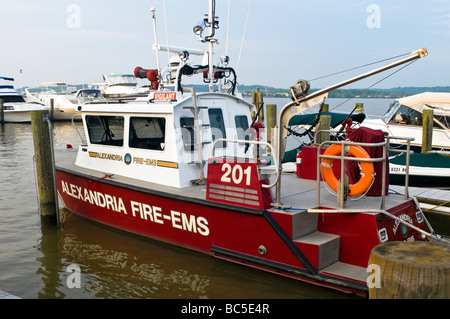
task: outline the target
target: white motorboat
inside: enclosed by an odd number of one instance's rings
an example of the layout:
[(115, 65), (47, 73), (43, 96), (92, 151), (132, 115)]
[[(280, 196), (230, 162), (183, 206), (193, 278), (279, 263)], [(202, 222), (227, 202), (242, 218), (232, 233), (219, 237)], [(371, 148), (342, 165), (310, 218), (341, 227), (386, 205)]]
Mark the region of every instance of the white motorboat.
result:
[[(422, 113), (424, 109), (432, 109), (434, 113), (434, 119), (432, 143), (432, 149), (436, 151), (450, 151), (450, 93), (427, 92), (398, 99), (391, 104), (386, 112), (381, 119), (366, 119), (361, 125), (375, 129), (380, 129), (384, 132), (386, 136), (390, 136), (414, 138), (411, 142), (411, 149), (415, 152), (420, 152), (422, 144)], [(403, 146), (406, 141), (402, 140), (391, 139), (391, 145)]]
[[(374, 129), (381, 129), (386, 136), (393, 136), (413, 139), (410, 143), (411, 154), (409, 162), (406, 161), (406, 155), (401, 153), (391, 154), (390, 161), (390, 183), (402, 185), (406, 184), (405, 171), (409, 170), (409, 185), (423, 187), (448, 187), (450, 180), (450, 159), (448, 155), (450, 151), (450, 93), (427, 92), (398, 99), (391, 105), (381, 119), (371, 120), (365, 120), (361, 125)], [(421, 154), (422, 142), (422, 114), (425, 109), (433, 110), (432, 151), (426, 154)], [(395, 139), (391, 138), (391, 148), (405, 148), (406, 140)]]
[(60, 82), (50, 82), (46, 83), (42, 83), (40, 89), (35, 92), (30, 91), (30, 89), (25, 89), (27, 100), (27, 102), (41, 104), (49, 108), (51, 104), (51, 100), (53, 99), (53, 119), (57, 121), (64, 120), (72, 120), (73, 116), (80, 113), (77, 109), (79, 101), (72, 92), (68, 91), (66, 83)]
[(13, 78), (5, 77), (0, 77), (0, 98), (3, 102), (3, 106), (4, 122), (11, 122), (20, 123), (24, 122), (27, 123), (31, 122), (31, 111), (42, 110), (46, 107), (39, 105), (26, 103), (24, 98), (15, 89), (13, 84), (14, 80)]
[(99, 86), (102, 91), (105, 98), (133, 98), (145, 96), (148, 96), (149, 92), (149, 87), (142, 83), (139, 83), (139, 79), (133, 74), (129, 74), (111, 73), (105, 79), (104, 83), (100, 86)]

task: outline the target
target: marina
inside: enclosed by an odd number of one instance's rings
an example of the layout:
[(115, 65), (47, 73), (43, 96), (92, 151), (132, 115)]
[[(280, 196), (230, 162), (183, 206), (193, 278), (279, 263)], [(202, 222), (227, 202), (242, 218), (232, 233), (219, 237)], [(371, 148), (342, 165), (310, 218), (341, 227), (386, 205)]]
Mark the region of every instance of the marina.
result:
[[(249, 100), (238, 89), (238, 75), (228, 56), (214, 57), (219, 25), (215, 0), (209, 0), (209, 11), (192, 30), (206, 50), (191, 49), (159, 43), (156, 30), (157, 20), (154, 7), (150, 9), (153, 24), (156, 65), (134, 67), (134, 74), (119, 73), (100, 86), (67, 91), (63, 82), (42, 83), (43, 91), (25, 89), (27, 100), (42, 109), (30, 112), (30, 124), (4, 123), (2, 110), (1, 136), (4, 142), (1, 160), (5, 169), (3, 207), (0, 223), (7, 231), (0, 231), (2, 245), (0, 283), (3, 298), (125, 298), (189, 299), (248, 298), (306, 299), (311, 298), (351, 299), (358, 298), (449, 298), (446, 283), (450, 269), (446, 258), (450, 256), (449, 219), (450, 197), (443, 168), (450, 158), (441, 145), (448, 131), (444, 95), (432, 94), (416, 103), (414, 97), (396, 100), (382, 116), (386, 128), (374, 129), (363, 124), (372, 122), (363, 106), (377, 105), (376, 115), (382, 115), (380, 100), (357, 100), (355, 106), (330, 112), (348, 102), (328, 97), (334, 91), (399, 67), (403, 68), (428, 57), (427, 49), (423, 48), (376, 62), (384, 65), (312, 91), (308, 80), (299, 80), (287, 89), (287, 98), (264, 100), (258, 88)], [(415, 110), (414, 117), (422, 132), (421, 149), (415, 141), (420, 136), (391, 134), (393, 125), (409, 119), (403, 116), (407, 107)], [(204, 85), (200, 90), (189, 82), (193, 76), (202, 80)], [(434, 142), (436, 127), (444, 133), (438, 147)], [(162, 66), (159, 55), (167, 53), (168, 66)], [(419, 272), (437, 279), (425, 282)], [(201, 64), (194, 63), (195, 56), (203, 56)], [(24, 165), (19, 158), (30, 161), (31, 165)], [(32, 283), (24, 285), (24, 279), (32, 278)], [(17, 180), (16, 173), (27, 177)]]

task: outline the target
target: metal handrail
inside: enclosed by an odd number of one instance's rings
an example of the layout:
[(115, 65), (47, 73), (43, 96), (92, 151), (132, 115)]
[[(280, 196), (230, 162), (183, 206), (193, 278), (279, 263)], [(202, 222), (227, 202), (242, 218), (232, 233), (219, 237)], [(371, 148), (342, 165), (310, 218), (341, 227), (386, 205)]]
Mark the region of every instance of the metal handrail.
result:
[[(273, 154), (274, 150), (273, 146), (269, 143), (262, 141), (239, 140), (238, 140), (219, 138), (214, 141), (212, 147), (212, 157), (216, 156), (215, 155), (215, 147), (216, 143), (222, 142), (239, 143), (243, 144), (247, 143), (254, 144), (267, 145), (271, 150)], [(275, 156), (273, 156), (275, 169), (276, 169), (276, 177), (275, 181), (271, 184), (270, 185), (262, 184), (261, 186), (264, 188), (271, 188), (275, 186), (278, 182), (280, 177), (279, 168), (278, 158)]]
[[(409, 198), (408, 188), (409, 182), (410, 147), (410, 142), (414, 140), (414, 138), (404, 137), (391, 137), (387, 136), (385, 142), (373, 143), (368, 143), (345, 141), (326, 141), (320, 144), (317, 151), (317, 205), (320, 205), (320, 158), (341, 159), (341, 176), (344, 176), (344, 166), (345, 160), (349, 160), (367, 162), (383, 162), (382, 173), (382, 188), (380, 209), (385, 210), (385, 198), (386, 176), (386, 166), (388, 154), (388, 151), (398, 152), (402, 152), (406, 153), (405, 184), (405, 199)], [(344, 155), (346, 146), (350, 146), (352, 145), (359, 146), (376, 147), (383, 146), (383, 156), (376, 158), (363, 158), (349, 157)], [(341, 156), (327, 155), (320, 154), (321, 149), (324, 145), (328, 145), (331, 144), (342, 144)], [(407, 148), (406, 150), (391, 149), (389, 146), (391, 139), (401, 139), (406, 140)], [(344, 192), (344, 183), (341, 183), (340, 205), (342, 210), (344, 202), (343, 200)]]
[(79, 137), (80, 137), (81, 143), (83, 145), (87, 144), (87, 139), (86, 141), (80, 133), (77, 127), (75, 122), (75, 118), (80, 117), (82, 120), (82, 115), (80, 114), (76, 114), (72, 117), (71, 121), (74, 128)]
[[(380, 209), (385, 209), (385, 196), (386, 174), (386, 156), (387, 152), (386, 150), (388, 142), (371, 143), (367, 143), (346, 141), (325, 141), (319, 145), (317, 152), (317, 205), (320, 206), (320, 158), (341, 159), (341, 178), (343, 178), (345, 173), (344, 168), (345, 160), (359, 161), (368, 162), (383, 162), (382, 173), (382, 181), (381, 200)], [(345, 156), (345, 148), (348, 146), (357, 146), (376, 147), (383, 146), (383, 157), (375, 158), (365, 158), (351, 157)], [(340, 156), (325, 155), (320, 153), (323, 146), (328, 145), (329, 144), (342, 144)], [(344, 183), (341, 183), (340, 202), (340, 208), (344, 208)]]
[(389, 148), (388, 150), (391, 152), (406, 153), (405, 174), (405, 199), (409, 198), (409, 189), (408, 191), (409, 183), (409, 176), (410, 156), (411, 152), (410, 147), (410, 142), (416, 140), (413, 138), (407, 137), (403, 137), (385, 136), (389, 146), (391, 138), (392, 139), (401, 140), (406, 140), (407, 148), (406, 150), (394, 149)]

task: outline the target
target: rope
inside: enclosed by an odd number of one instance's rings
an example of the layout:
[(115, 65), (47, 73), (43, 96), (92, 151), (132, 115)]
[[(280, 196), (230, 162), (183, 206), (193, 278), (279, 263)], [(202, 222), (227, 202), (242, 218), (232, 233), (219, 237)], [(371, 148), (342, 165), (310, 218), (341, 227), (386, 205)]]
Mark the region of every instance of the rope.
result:
[[(366, 88), (362, 90), (346, 100), (336, 106), (331, 110), (333, 110), (339, 107), (350, 100), (363, 93), (369, 89), (383, 81), (400, 71), (407, 67), (413, 63), (417, 61), (418, 60), (414, 60), (396, 70), (390, 74), (389, 74), (383, 78)], [(352, 110), (347, 118), (353, 113), (356, 108), (356, 105), (353, 110)]]
[(383, 62), (397, 58), (408, 55), (411, 53), (405, 53), (403, 54), (377, 61), (366, 64), (356, 67), (333, 73), (319, 77), (309, 80), (309, 82), (329, 77), (347, 72), (355, 70), (361, 68), (369, 66), (375, 64)]

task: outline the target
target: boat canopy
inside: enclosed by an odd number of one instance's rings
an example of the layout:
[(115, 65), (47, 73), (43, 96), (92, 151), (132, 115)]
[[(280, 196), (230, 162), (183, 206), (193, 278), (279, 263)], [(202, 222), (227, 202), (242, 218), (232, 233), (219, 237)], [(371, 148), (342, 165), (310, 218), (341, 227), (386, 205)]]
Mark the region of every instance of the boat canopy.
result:
[[(298, 125), (312, 125), (315, 121), (318, 113), (313, 113), (311, 114), (301, 114), (293, 116), (289, 121), (289, 126)], [(331, 127), (335, 128), (340, 125), (343, 121), (347, 119), (348, 115), (344, 113), (324, 112), (320, 115), (331, 115)], [(357, 123), (362, 123), (365, 118), (365, 113), (360, 113), (358, 114), (353, 114), (349, 117), (354, 121), (359, 122)]]
[(432, 92), (426, 92), (406, 97), (396, 100), (402, 105), (404, 105), (414, 109), (417, 111), (422, 112), (424, 107), (441, 109), (445, 111), (450, 111), (450, 93)]
[(422, 114), (424, 109), (431, 109), (434, 113), (434, 127), (448, 129), (450, 128), (450, 93), (445, 93), (428, 92), (398, 99), (391, 105), (381, 119), (387, 124), (422, 125)]

